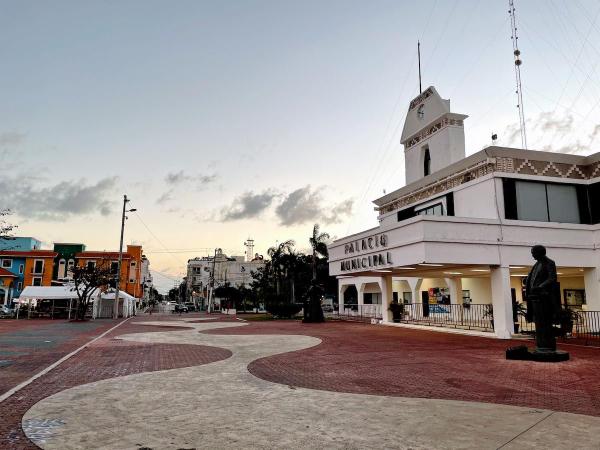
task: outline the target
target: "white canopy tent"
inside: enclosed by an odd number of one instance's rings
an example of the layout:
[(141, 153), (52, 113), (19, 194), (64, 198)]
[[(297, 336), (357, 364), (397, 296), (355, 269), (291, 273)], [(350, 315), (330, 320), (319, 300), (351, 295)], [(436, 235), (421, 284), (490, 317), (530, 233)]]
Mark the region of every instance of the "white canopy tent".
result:
[[(52, 301), (53, 303), (52, 309), (54, 309), (54, 301), (59, 300), (69, 300), (69, 319), (71, 315), (71, 306), (73, 300), (77, 301), (78, 297), (76, 290), (72, 285), (67, 285), (65, 286), (28, 286), (23, 289), (18, 299), (13, 300), (19, 304), (19, 310), (22, 306), (20, 305), (27, 304), (28, 306), (28, 315), (30, 315), (32, 303), (34, 307), (35, 307), (39, 301), (48, 300)], [(52, 310), (52, 317), (54, 316), (54, 312)]]
[[(77, 292), (71, 284), (66, 286), (29, 286), (24, 289), (17, 301), (20, 305), (25, 304), (29, 305), (28, 312), (28, 316), (32, 305), (35, 307), (39, 301), (46, 300), (69, 300), (69, 316), (70, 318), (71, 303), (76, 302), (78, 298)], [(115, 293), (113, 290), (102, 293), (95, 289), (91, 294), (90, 299), (92, 303), (92, 318), (112, 318), (114, 315), (114, 309)], [(120, 291), (119, 296), (119, 316), (126, 317), (134, 316), (135, 312), (136, 298), (125, 292)]]
[[(113, 317), (114, 311), (115, 292), (111, 290), (110, 292), (105, 292), (100, 295), (100, 300), (94, 302), (93, 318)], [(136, 298), (125, 292), (119, 290), (119, 314), (126, 318), (134, 315), (135, 313)]]

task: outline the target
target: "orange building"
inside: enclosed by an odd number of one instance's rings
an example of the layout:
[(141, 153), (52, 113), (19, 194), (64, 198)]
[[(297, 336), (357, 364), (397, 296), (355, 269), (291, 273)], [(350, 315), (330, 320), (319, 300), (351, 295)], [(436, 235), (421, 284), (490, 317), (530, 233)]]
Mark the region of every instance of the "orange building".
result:
[[(126, 250), (123, 254), (120, 275), (119, 289), (133, 296), (138, 298), (143, 295), (143, 288), (141, 284), (142, 247), (138, 245), (128, 245)], [(117, 274), (119, 252), (93, 251), (83, 251), (75, 254), (78, 266), (83, 267), (89, 265), (110, 267), (114, 274)]]
[[(0, 253), (0, 259), (2, 259), (2, 267), (6, 269), (12, 269), (13, 274), (22, 276), (22, 286), (51, 286), (54, 260), (58, 253), (50, 250), (2, 250)], [(16, 271), (18, 266), (18, 274)]]

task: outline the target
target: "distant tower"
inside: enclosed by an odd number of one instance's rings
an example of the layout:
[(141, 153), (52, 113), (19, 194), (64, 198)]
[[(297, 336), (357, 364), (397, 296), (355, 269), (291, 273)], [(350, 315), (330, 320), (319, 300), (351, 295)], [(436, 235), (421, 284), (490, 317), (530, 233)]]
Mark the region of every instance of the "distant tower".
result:
[(248, 238), (244, 244), (246, 248), (245, 257), (245, 261), (248, 262), (252, 261), (254, 257), (254, 240), (250, 238)]

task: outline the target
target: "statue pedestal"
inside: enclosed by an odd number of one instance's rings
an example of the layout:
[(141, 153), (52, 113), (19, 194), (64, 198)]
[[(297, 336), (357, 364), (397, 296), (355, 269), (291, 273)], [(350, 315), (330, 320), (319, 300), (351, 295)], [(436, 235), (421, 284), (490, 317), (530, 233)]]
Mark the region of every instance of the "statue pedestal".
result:
[(523, 345), (521, 346), (511, 347), (506, 350), (506, 359), (513, 360), (524, 360), (542, 362), (559, 362), (566, 361), (570, 359), (569, 353), (561, 350), (549, 351), (530, 350), (527, 346)]

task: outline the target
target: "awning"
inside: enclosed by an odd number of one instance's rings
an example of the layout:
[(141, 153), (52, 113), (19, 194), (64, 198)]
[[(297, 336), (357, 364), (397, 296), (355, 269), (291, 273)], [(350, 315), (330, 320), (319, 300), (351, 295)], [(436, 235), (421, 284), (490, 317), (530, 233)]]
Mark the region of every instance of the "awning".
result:
[[(134, 301), (137, 299), (126, 292), (120, 291), (119, 292), (119, 299), (133, 300)], [(104, 293), (101, 295), (102, 299), (110, 300), (114, 300), (115, 298), (115, 293), (113, 290), (112, 292), (108, 292)]]
[(19, 301), (34, 299), (78, 299), (77, 293), (72, 286), (26, 286), (19, 296)]

